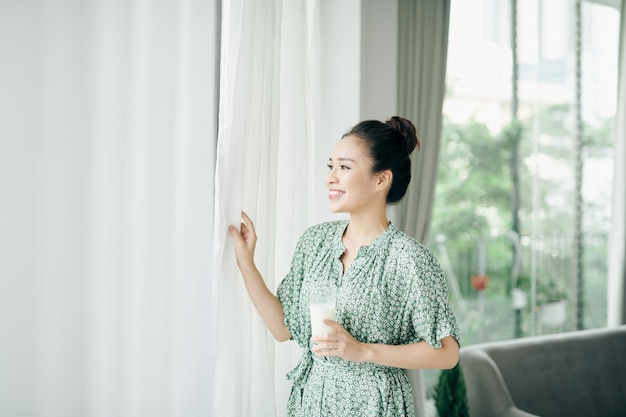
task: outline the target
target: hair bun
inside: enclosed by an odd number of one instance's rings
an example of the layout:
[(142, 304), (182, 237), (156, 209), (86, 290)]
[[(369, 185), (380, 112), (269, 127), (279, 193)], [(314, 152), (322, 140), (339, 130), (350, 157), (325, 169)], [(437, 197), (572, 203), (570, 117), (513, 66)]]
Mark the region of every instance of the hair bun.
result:
[(419, 139), (417, 135), (416, 129), (413, 123), (407, 119), (399, 116), (393, 116), (384, 123), (398, 133), (403, 140), (405, 141), (407, 153), (409, 155), (413, 152), (416, 147), (420, 151), (420, 143)]

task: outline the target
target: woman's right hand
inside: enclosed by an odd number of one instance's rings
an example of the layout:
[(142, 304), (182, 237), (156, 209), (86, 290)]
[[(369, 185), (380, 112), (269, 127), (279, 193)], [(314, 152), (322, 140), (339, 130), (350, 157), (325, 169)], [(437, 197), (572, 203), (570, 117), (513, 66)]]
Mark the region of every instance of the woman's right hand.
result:
[(242, 221), (239, 229), (232, 225), (229, 228), (229, 232), (235, 241), (235, 249), (237, 262), (240, 268), (245, 266), (254, 264), (254, 254), (257, 238), (253, 222), (243, 210), (242, 212)]
[(266, 325), (278, 341), (284, 341), (292, 338), (291, 334), (285, 325), (284, 314), (281, 303), (277, 298), (267, 287), (261, 275), (254, 264), (254, 252), (257, 238), (253, 223), (246, 213), (242, 211), (242, 221), (239, 228), (232, 225), (229, 228), (229, 232), (235, 240), (235, 250), (238, 265), (243, 277), (246, 288), (255, 307)]

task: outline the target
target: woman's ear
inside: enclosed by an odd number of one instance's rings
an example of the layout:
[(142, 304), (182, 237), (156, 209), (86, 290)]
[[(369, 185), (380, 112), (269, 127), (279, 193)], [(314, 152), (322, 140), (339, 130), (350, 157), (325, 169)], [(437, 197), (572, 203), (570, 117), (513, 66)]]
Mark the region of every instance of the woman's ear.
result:
[(392, 181), (393, 174), (392, 174), (391, 170), (386, 170), (379, 172), (377, 175), (377, 182), (376, 184), (379, 189), (384, 189), (388, 190), (390, 188)]

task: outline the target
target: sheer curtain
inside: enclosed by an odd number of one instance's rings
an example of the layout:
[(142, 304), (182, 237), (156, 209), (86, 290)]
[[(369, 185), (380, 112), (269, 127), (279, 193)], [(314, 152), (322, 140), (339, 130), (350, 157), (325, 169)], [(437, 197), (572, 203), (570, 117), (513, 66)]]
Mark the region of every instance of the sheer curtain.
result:
[(245, 210), (254, 221), (258, 237), (256, 263), (270, 289), (274, 291), (287, 271), (297, 239), (308, 225), (310, 210), (309, 171), (317, 116), (318, 16), (317, 1), (269, 1), (236, 0), (224, 3), (222, 18), (222, 42), (219, 133), (217, 161), (214, 257), (214, 313), (217, 318), (217, 331), (215, 337), (216, 360), (214, 416), (284, 416), (290, 387), (284, 374), (296, 363), (300, 352), (293, 342), (276, 344), (253, 308), (236, 267), (233, 244), (227, 232), (228, 224), (239, 225), (241, 209)]
[[(626, 324), (626, 213), (626, 171), (625, 167), (626, 161), (626, 122), (623, 117), (616, 117), (615, 157), (614, 162), (614, 189), (612, 207), (612, 224), (610, 237), (608, 297), (608, 326)], [(626, 111), (626, 1), (622, 0), (621, 7), (619, 81), (617, 108), (616, 115), (623, 115)]]
[(210, 292), (217, 101), (218, 3), (214, 0), (167, 2), (107, 0), (79, 1), (0, 1), (0, 112), (2, 211), (0, 218), (0, 318), (3, 338), (0, 344), (0, 414), (10, 416), (169, 416), (210, 415), (213, 389)]

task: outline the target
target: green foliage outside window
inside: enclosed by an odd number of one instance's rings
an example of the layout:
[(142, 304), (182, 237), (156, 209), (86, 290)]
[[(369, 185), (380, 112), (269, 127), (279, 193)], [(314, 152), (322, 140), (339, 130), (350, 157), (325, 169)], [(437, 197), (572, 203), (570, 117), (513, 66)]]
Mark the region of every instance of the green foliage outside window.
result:
[[(514, 337), (512, 329), (491, 328), (484, 334), (474, 334), (468, 330), (474, 323), (479, 331), (485, 328), (484, 320), (490, 320), (486, 312), (496, 305), (506, 308), (498, 313), (512, 325), (506, 310), (510, 304), (511, 285), (521, 288), (530, 295), (531, 247), (540, 266), (537, 272), (537, 300), (566, 297), (570, 287), (566, 268), (574, 262), (570, 250), (574, 224), (574, 186), (574, 139), (571, 106), (564, 104), (542, 108), (538, 117), (508, 126), (493, 134), (485, 124), (475, 121), (459, 124), (444, 120), (435, 202), (429, 243), (438, 256), (438, 236), (444, 236), (446, 248), (457, 277), (460, 289), (471, 307), (477, 296), (469, 283), (469, 278), (477, 273), (476, 248), (480, 239), (489, 239), (486, 248), (486, 274), (489, 278), (489, 287), (484, 291), (488, 301), (484, 317), (474, 317), (471, 310), (463, 334), (464, 343), (478, 343), (485, 335), (491, 340)], [(605, 303), (596, 301), (597, 297), (606, 297), (606, 245), (609, 217), (606, 212), (606, 202), (583, 200), (583, 269), (585, 278), (586, 324), (596, 327), (604, 325)], [(584, 125), (583, 164), (611, 159), (614, 119), (607, 119), (590, 126)], [(512, 155), (516, 146), (519, 153), (520, 203), (519, 216), (521, 237), (526, 240), (517, 283), (512, 280), (513, 260), (513, 246), (509, 236), (512, 226)], [(527, 321), (524, 325), (524, 335), (531, 334), (530, 325)], [(533, 227), (541, 232), (539, 236), (532, 236)], [(528, 321), (528, 312), (524, 311), (523, 320)], [(589, 173), (583, 170), (583, 177)]]

